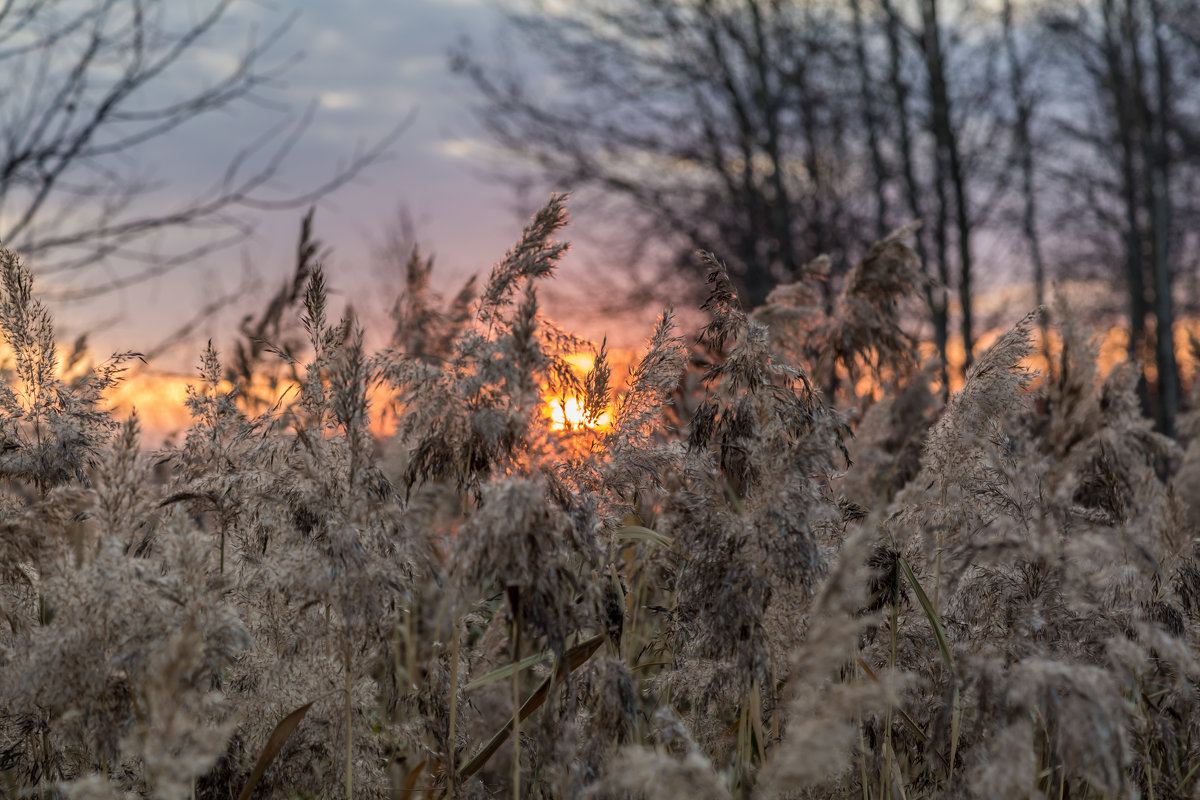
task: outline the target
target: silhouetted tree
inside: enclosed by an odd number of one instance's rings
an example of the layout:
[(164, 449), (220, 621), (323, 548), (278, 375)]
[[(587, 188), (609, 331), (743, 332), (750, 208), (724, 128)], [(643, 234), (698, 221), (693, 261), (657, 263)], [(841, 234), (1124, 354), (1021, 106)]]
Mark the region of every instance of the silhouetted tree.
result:
[(1029, 276), (1039, 305), (1050, 273), (1066, 275), (1081, 262), (1106, 271), (1118, 252), (1135, 358), (1155, 364), (1143, 398), (1164, 432), (1173, 430), (1181, 396), (1172, 336), (1175, 280), (1200, 257), (1200, 241), (1191, 233), (1200, 219), (1200, 117), (1195, 113), (1200, 83), (1200, 6), (1190, 0), (1079, 0), (982, 3), (972, 0), (579, 0), (566, 6), (533, 0), (514, 21), (528, 51), (544, 58), (552, 89), (511, 70), (492, 69), (460, 47), (455, 62), (480, 92), (480, 119), (498, 143), (536, 166), (542, 178), (562, 189), (593, 187), (626, 210), (625, 240), (664, 239), (683, 254), (702, 248), (722, 254), (750, 305), (758, 304), (774, 284), (799, 277), (815, 255), (830, 253), (835, 282), (849, 256), (880, 232), (920, 218), (916, 249), (933, 280), (925, 287), (934, 343), (945, 365), (954, 321), (970, 364), (975, 337), (974, 295), (983, 244), (1020, 240), (1010, 277)]
[[(234, 0), (216, 0), (186, 9), (164, 0), (85, 0), (69, 3), (52, 0), (11, 0), (0, 4), (0, 65), (5, 77), (0, 94), (0, 242), (23, 253), (39, 274), (57, 276), (60, 298), (84, 298), (156, 277), (250, 234), (255, 211), (301, 207), (344, 184), (383, 153), (399, 133), (402, 125), (354, 155), (326, 181), (301, 191), (283, 193), (270, 185), (310, 121), (311, 113), (289, 117), (260, 136), (247, 135), (208, 189), (167, 202), (149, 197), (160, 181), (148, 179), (136, 156), (147, 146), (205, 115), (253, 104), (284, 110), (265, 93), (289, 65), (273, 53), (289, 25), (286, 21), (259, 40), (252, 36), (222, 72), (202, 83), (195, 81), (198, 49), (217, 47), (236, 52), (238, 44), (219, 40)], [(156, 252), (151, 242), (164, 231), (182, 229), (202, 232), (202, 236), (175, 238), (172, 251)]]
[(1176, 275), (1186, 269), (1195, 270), (1200, 251), (1190, 232), (1200, 220), (1200, 209), (1193, 197), (1200, 164), (1200, 122), (1189, 110), (1197, 98), (1194, 80), (1178, 80), (1177, 72), (1194, 76), (1200, 71), (1200, 17), (1193, 3), (1182, 0), (1079, 0), (1046, 14), (1046, 22), (1063, 46), (1058, 66), (1068, 78), (1084, 77), (1070, 86), (1076, 98), (1082, 85), (1090, 91), (1081, 102), (1059, 97), (1055, 125), (1073, 143), (1073, 157), (1058, 168), (1059, 182), (1075, 200), (1065, 211), (1119, 231), (1133, 355), (1154, 364), (1154, 376), (1143, 395), (1163, 432), (1173, 432), (1180, 407), (1180, 392), (1173, 333), (1175, 320), (1173, 289)]
[[(759, 304), (774, 285), (801, 277), (808, 262), (826, 252), (832, 257), (832, 281), (880, 233), (919, 217), (926, 221), (917, 249), (937, 280), (927, 289), (935, 344), (944, 361), (949, 337), (948, 288), (957, 285), (963, 341), (972, 346), (973, 235), (984, 219), (981, 199), (994, 194), (980, 154), (994, 148), (996, 71), (975, 66), (995, 49), (996, 36), (961, 35), (971, 4), (932, 0), (829, 0), (650, 0), (586, 0), (552, 8), (535, 0), (513, 20), (516, 33), (556, 81), (555, 91), (545, 91), (536, 79), (486, 64), (463, 45), (453, 59), (480, 93), (479, 118), (493, 138), (556, 187), (573, 190), (593, 187), (627, 211), (626, 240), (665, 239), (683, 255), (668, 267), (694, 263), (697, 248), (720, 253), (750, 305)], [(972, 140), (962, 134), (968, 118), (976, 135)]]
[(732, 2), (669, 0), (586, 1), (550, 10), (539, 2), (513, 22), (529, 50), (544, 58), (563, 90), (550, 96), (516, 73), (484, 64), (461, 46), (454, 61), (483, 97), (478, 116), (498, 143), (528, 159), (548, 182), (574, 190), (590, 186), (621, 200), (628, 213), (627, 235), (669, 240), (696, 271), (695, 249), (718, 251), (751, 304), (759, 303), (776, 283), (798, 277), (809, 260), (829, 251), (838, 268), (875, 237), (879, 211), (863, 201), (875, 193), (878, 178), (857, 168), (868, 149), (857, 134), (861, 118), (852, 33), (843, 25), (840, 3), (743, 0)]

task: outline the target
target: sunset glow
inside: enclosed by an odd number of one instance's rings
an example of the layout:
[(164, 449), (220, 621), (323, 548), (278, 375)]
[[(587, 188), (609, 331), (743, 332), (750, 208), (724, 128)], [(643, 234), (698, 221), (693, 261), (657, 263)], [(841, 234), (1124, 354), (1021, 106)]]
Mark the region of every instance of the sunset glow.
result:
[(573, 396), (564, 398), (550, 397), (547, 402), (552, 429), (558, 431), (566, 431), (583, 429), (604, 430), (611, 426), (611, 413), (606, 409), (594, 423), (589, 425), (584, 416), (584, 412), (579, 398)]
[[(595, 421), (585, 419), (584, 398), (573, 394), (561, 395), (548, 391), (544, 395), (544, 410), (551, 429), (557, 432), (570, 432), (586, 430), (599, 431), (608, 430), (611, 426), (611, 416), (610, 409), (605, 409)], [(594, 365), (594, 355), (586, 352), (578, 352), (563, 356), (563, 360), (572, 367), (577, 377), (582, 381)], [(607, 357), (614, 377), (622, 375), (625, 370), (614, 368), (613, 355), (610, 351)], [(620, 364), (628, 364), (631, 354), (619, 354), (616, 360)]]
[[(141, 373), (135, 374), (118, 384), (107, 396), (116, 418), (124, 419), (136, 409), (143, 434), (152, 440), (159, 441), (187, 429), (191, 421), (186, 403), (188, 385), (200, 386), (199, 378), (168, 374)], [(369, 430), (377, 437), (386, 438), (394, 434), (396, 427), (396, 415), (392, 406), (393, 393), (384, 386), (373, 386), (368, 391)], [(253, 385), (246, 394), (268, 399), (270, 403), (283, 398), (282, 408), (299, 395), (299, 386), (287, 382), (271, 387)], [(222, 393), (230, 392), (232, 385), (223, 380), (216, 390)]]
[[(187, 385), (198, 383), (198, 378), (181, 375), (134, 371), (107, 395), (117, 418), (124, 419), (135, 408), (148, 443), (157, 444), (173, 433), (185, 430), (190, 422), (186, 405)], [(543, 412), (552, 430), (557, 432), (604, 431), (612, 426), (611, 410), (607, 409), (591, 425), (584, 418), (582, 398), (574, 395), (564, 396), (546, 393), (543, 398)], [(1127, 357), (1128, 333), (1122, 328), (1114, 326), (1095, 332), (1098, 347), (1097, 378), (1102, 379)], [(1191, 351), (1189, 336), (1200, 336), (1200, 321), (1180, 320), (1174, 332), (1179, 371), (1185, 390), (1198, 366)], [(372, 432), (379, 437), (388, 437), (395, 432), (395, 415), (390, 405), (391, 393), (382, 387), (374, 387), (369, 393)], [(962, 388), (962, 341), (953, 336), (950, 341), (951, 389), (957, 391)], [(854, 386), (857, 397), (876, 395), (883, 390), (864, 366)], [(626, 367), (633, 357), (632, 351), (609, 355), (613, 363), (614, 389), (620, 390)], [(593, 357), (586, 353), (575, 353), (564, 358), (582, 379), (593, 365)], [(1043, 348), (1038, 344), (1025, 365), (1043, 376), (1048, 373)], [(1001, 331), (995, 330), (980, 334), (977, 340), (977, 355), (993, 343)], [(1056, 358), (1061, 349), (1061, 340), (1052, 329), (1049, 350)], [(921, 343), (922, 359), (933, 357), (932, 343)], [(289, 396), (294, 395), (295, 387), (285, 387)], [(60, 364), (66, 361), (66, 352), (60, 354)], [(220, 391), (228, 391), (229, 385), (222, 385)], [(1152, 363), (1147, 366), (1153, 376)], [(78, 364), (72, 373), (80, 372)]]

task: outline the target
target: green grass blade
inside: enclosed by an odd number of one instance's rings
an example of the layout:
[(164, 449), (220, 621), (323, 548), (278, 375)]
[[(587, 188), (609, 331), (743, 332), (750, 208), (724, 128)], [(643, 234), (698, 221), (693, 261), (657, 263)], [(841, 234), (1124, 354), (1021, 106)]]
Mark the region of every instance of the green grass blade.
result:
[(1176, 793), (1182, 795), (1190, 782), (1200, 768), (1200, 763), (1196, 763), (1189, 771), (1178, 783), (1176, 789)]
[(249, 800), (254, 790), (269, 767), (290, 736), (314, 703), (310, 702), (292, 712), (277, 724), (268, 739), (246, 783), (238, 796), (238, 800)]
[(632, 525), (623, 526), (617, 530), (617, 539), (639, 541), (668, 548), (672, 547), (674, 543), (672, 538), (644, 526)]
[[(565, 676), (567, 671), (574, 671), (584, 664), (600, 647), (606, 638), (604, 634), (598, 634), (570, 648), (566, 654), (566, 670), (561, 663), (556, 670), (557, 675), (547, 676), (533, 693), (527, 698), (518, 711), (520, 721), (526, 719), (546, 701), (555, 678), (560, 680)], [(460, 775), (465, 779), (472, 776), (481, 769), (509, 735), (513, 727), (510, 720), (496, 733), (473, 758), (460, 769)]]
[(463, 687), (463, 691), (468, 691), (494, 683), (511, 676), (515, 665), (519, 670), (524, 670), (536, 664), (549, 660), (554, 656), (551, 652), (547, 651), (542, 653), (528, 656), (516, 664), (510, 663), (486, 674), (470, 682)]
[(962, 700), (957, 678), (954, 660), (943, 626), (935, 609), (917, 579), (910, 566), (904, 558), (900, 558), (898, 562), (906, 578), (912, 587), (929, 621), (935, 637), (942, 660), (950, 674), (953, 685), (953, 694), (951, 704), (951, 738), (949, 760), (949, 778), (953, 778), (953, 770), (957, 754), (957, 749), (961, 733), (962, 717)]
[(931, 625), (943, 662), (952, 675), (956, 674), (954, 661), (944, 629), (936, 611), (917, 579), (910, 566), (904, 558), (899, 558), (898, 562), (906, 578), (912, 587)]
[(963, 713), (961, 693), (956, 679), (955, 682), (952, 703), (951, 727), (950, 771), (948, 776), (953, 777), (953, 768), (956, 761), (958, 745), (960, 740), (962, 724), (962, 717)]

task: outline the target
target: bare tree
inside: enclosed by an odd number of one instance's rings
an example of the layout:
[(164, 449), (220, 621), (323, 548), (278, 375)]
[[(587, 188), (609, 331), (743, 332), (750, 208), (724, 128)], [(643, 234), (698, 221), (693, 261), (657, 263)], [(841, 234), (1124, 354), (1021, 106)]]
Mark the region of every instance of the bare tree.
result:
[[(1200, 69), (1200, 16), (1188, 0), (1079, 0), (1047, 14), (1047, 21), (1069, 59), (1059, 65), (1069, 77), (1086, 76), (1092, 112), (1081, 123), (1077, 106), (1063, 101), (1055, 123), (1080, 155), (1058, 168), (1059, 181), (1077, 199), (1065, 211), (1078, 217), (1090, 216), (1100, 226), (1119, 230), (1133, 357), (1154, 362), (1153, 378), (1143, 386), (1143, 398), (1163, 431), (1173, 433), (1180, 408), (1180, 390), (1173, 335), (1175, 316), (1173, 292), (1176, 274), (1195, 269), (1200, 250), (1190, 232), (1200, 220), (1200, 210), (1192, 197), (1200, 165), (1200, 121), (1188, 111), (1196, 103), (1195, 81), (1176, 79), (1177, 71), (1194, 77)], [(1086, 157), (1090, 169), (1075, 166)], [(1070, 92), (1079, 95), (1077, 82)]]
[(1172, 87), (1172, 59), (1165, 42), (1165, 21), (1162, 0), (1146, 0), (1149, 34), (1152, 45), (1152, 91), (1144, 104), (1147, 109), (1153, 109), (1147, 116), (1146, 157), (1150, 187), (1150, 211), (1154, 268), (1154, 314), (1156, 322), (1156, 360), (1162, 427), (1166, 433), (1172, 434), (1180, 408), (1179, 376), (1174, 347), (1173, 272), (1171, 250), (1172, 213), (1170, 195), (1170, 178), (1173, 160), (1168, 143), (1168, 132), (1173, 114)]
[[(6, 77), (0, 92), (0, 242), (23, 253), (43, 276), (54, 276), (62, 287), (59, 299), (86, 298), (156, 277), (250, 235), (255, 211), (301, 207), (342, 185), (383, 154), (404, 125), (358, 151), (326, 181), (296, 192), (281, 193), (270, 185), (311, 120), (312, 110), (298, 117), (286, 116), (274, 128), (243, 144), (208, 188), (172, 203), (150, 198), (157, 185), (143, 174), (136, 158), (142, 149), (202, 116), (248, 104), (273, 105), (269, 90), (291, 62), (273, 55), (291, 21), (286, 21), (261, 38), (250, 37), (223, 73), (199, 85), (194, 81), (196, 51), (222, 33), (217, 26), (229, 16), (235, 0), (212, 0), (198, 16), (164, 0), (5, 0), (0, 3), (0, 66)], [(196, 234), (173, 250), (160, 251), (150, 243), (161, 231), (187, 229)]]
[(961, 329), (966, 365), (971, 363), (973, 346), (971, 285), (973, 262), (971, 243), (972, 226), (965, 174), (958, 133), (953, 120), (953, 111), (946, 70), (940, 6), (939, 0), (921, 0), (921, 39), (929, 83), (930, 127), (936, 141), (935, 172), (936, 195), (938, 199), (938, 232), (939, 260), (945, 262), (948, 258), (946, 243), (950, 202), (947, 196), (947, 188), (952, 193), (959, 266), (958, 284), (961, 309)]
[(1038, 195), (1035, 182), (1035, 150), (1033, 136), (1034, 116), (1038, 97), (1031, 88), (1028, 76), (1030, 55), (1023, 53), (1019, 44), (1013, 0), (1004, 0), (1001, 12), (1012, 115), (1012, 129), (1013, 161), (1021, 175), (1021, 231), (1027, 245), (1032, 266), (1035, 302), (1039, 306), (1045, 305), (1045, 263), (1038, 217)]
[(624, 241), (665, 240), (682, 256), (671, 267), (687, 264), (698, 271), (692, 252), (700, 248), (720, 252), (751, 304), (761, 302), (776, 283), (798, 277), (808, 261), (827, 251), (842, 266), (874, 237), (878, 208), (869, 208), (876, 180), (856, 167), (869, 148), (858, 136), (861, 87), (855, 76), (853, 38), (843, 23), (841, 3), (770, 0), (583, 0), (553, 10), (534, 0), (531, 11), (513, 20), (528, 52), (535, 52), (565, 89), (550, 95), (516, 72), (481, 63), (464, 44), (454, 62), (480, 92), (480, 120), (500, 145), (525, 157), (550, 184), (574, 190), (592, 187), (624, 208)]
[(876, 80), (873, 73), (873, 60), (869, 57), (865, 17), (862, 0), (850, 0), (853, 24), (854, 53), (858, 75), (862, 122), (867, 138), (867, 144), (874, 180), (875, 224), (876, 237), (881, 239), (889, 232), (889, 204), (886, 188), (892, 173), (886, 164), (881, 141), (879, 113), (875, 96)]
[[(917, 176), (917, 152), (913, 121), (914, 113), (911, 99), (913, 88), (904, 69), (906, 29), (901, 18), (900, 10), (892, 0), (879, 0), (884, 19), (887, 59), (887, 85), (895, 122), (899, 157), (908, 212), (912, 219), (926, 220), (926, 209), (922, 200), (924, 189)], [(950, 282), (949, 265), (943, 256), (936, 261), (936, 282), (927, 282), (925, 290), (931, 317), (935, 345), (941, 360), (943, 385), (948, 387), (947, 356), (949, 329), (948, 311), (945, 292)], [(925, 231), (920, 231), (917, 236), (916, 247), (918, 255), (928, 270), (930, 263)]]
[(1200, 259), (1200, 117), (1195, 86), (1200, 85), (1200, 12), (1194, 0), (1066, 0), (986, 3), (970, 0), (584, 0), (566, 5), (530, 0), (532, 11), (516, 19), (528, 51), (543, 57), (556, 85), (549, 91), (514, 71), (487, 68), (462, 47), (455, 60), (481, 93), (480, 119), (500, 145), (532, 162), (557, 189), (595, 188), (624, 204), (623, 240), (665, 239), (681, 253), (699, 248), (723, 253), (750, 305), (758, 303), (775, 283), (800, 277), (812, 257), (829, 251), (835, 268), (879, 231), (919, 218), (925, 223), (915, 245), (933, 280), (926, 288), (934, 342), (945, 364), (951, 337), (951, 290), (958, 296), (958, 327), (969, 365), (975, 336), (974, 293), (981, 266), (976, 245), (1019, 236), (1029, 272), (1014, 264), (1009, 275), (1032, 274), (1037, 301), (1043, 302), (1049, 273), (1120, 258), (1134, 355), (1155, 365), (1142, 395), (1164, 431), (1171, 431), (1181, 403), (1173, 342), (1174, 282)]
[(995, 141), (981, 146), (978, 131), (999, 131), (995, 70), (976, 65), (998, 52), (999, 35), (966, 33), (974, 6), (969, 0), (823, 0), (583, 0), (564, 6), (530, 0), (531, 11), (513, 19), (526, 50), (546, 59), (542, 69), (555, 77), (558, 91), (548, 92), (513, 70), (498, 70), (460, 47), (455, 62), (481, 93), (480, 119), (496, 142), (535, 166), (554, 188), (577, 190), (595, 186), (604, 197), (618, 199), (627, 213), (621, 237), (667, 239), (681, 253), (702, 249), (721, 253), (749, 303), (757, 305), (778, 282), (797, 279), (812, 259), (827, 252), (833, 259), (832, 281), (880, 232), (922, 218), (917, 251), (937, 279), (926, 288), (935, 344), (945, 363), (950, 330), (948, 289), (956, 286), (962, 311), (960, 329), (969, 359), (973, 340), (973, 237), (986, 216), (983, 200), (1004, 188), (1005, 173), (981, 168)]

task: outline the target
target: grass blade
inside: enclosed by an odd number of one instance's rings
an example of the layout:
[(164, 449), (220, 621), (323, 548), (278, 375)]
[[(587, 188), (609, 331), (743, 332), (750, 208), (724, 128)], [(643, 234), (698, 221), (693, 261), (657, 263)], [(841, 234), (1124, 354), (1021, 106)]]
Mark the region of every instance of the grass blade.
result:
[(401, 790), (402, 795), (407, 797), (416, 791), (416, 786), (423, 771), (428, 764), (428, 760), (423, 760), (409, 773)]
[(468, 691), (492, 684), (510, 676), (515, 666), (518, 670), (522, 671), (534, 665), (551, 659), (553, 655), (550, 651), (528, 656), (515, 665), (510, 663), (488, 673), (464, 685), (462, 691)]
[(246, 783), (238, 796), (238, 800), (249, 800), (255, 788), (288, 739), (314, 703), (310, 702), (292, 712), (277, 724), (268, 739)]
[(674, 543), (672, 538), (646, 527), (637, 525), (623, 526), (617, 530), (617, 539), (636, 541), (658, 545), (670, 549)]
[(904, 558), (899, 558), (898, 563), (906, 578), (912, 587), (931, 625), (943, 661), (950, 674), (953, 687), (951, 715), (951, 738), (949, 758), (949, 777), (953, 778), (953, 771), (961, 729), (962, 715), (962, 705), (954, 659), (943, 626), (935, 609), (917, 579), (910, 566)]
[(1176, 793), (1182, 795), (1190, 782), (1200, 768), (1200, 763), (1196, 763), (1189, 771), (1178, 783), (1176, 789)]
[(906, 559), (899, 557), (898, 562), (906, 578), (912, 587), (931, 625), (943, 662), (952, 675), (956, 674), (953, 656), (948, 644), (944, 629), (936, 611), (917, 579)]
[[(511, 720), (506, 722), (484, 746), (460, 771), (461, 778), (469, 778), (482, 768), (509, 735), (513, 726)], [(600, 647), (606, 638), (604, 634), (598, 634), (570, 648), (566, 655), (567, 668), (572, 671), (583, 665)], [(566, 672), (561, 665), (556, 671), (557, 675), (548, 676), (530, 696), (522, 704), (519, 710), (519, 719), (523, 721), (541, 706), (549, 696), (550, 687), (554, 678), (563, 676)]]

